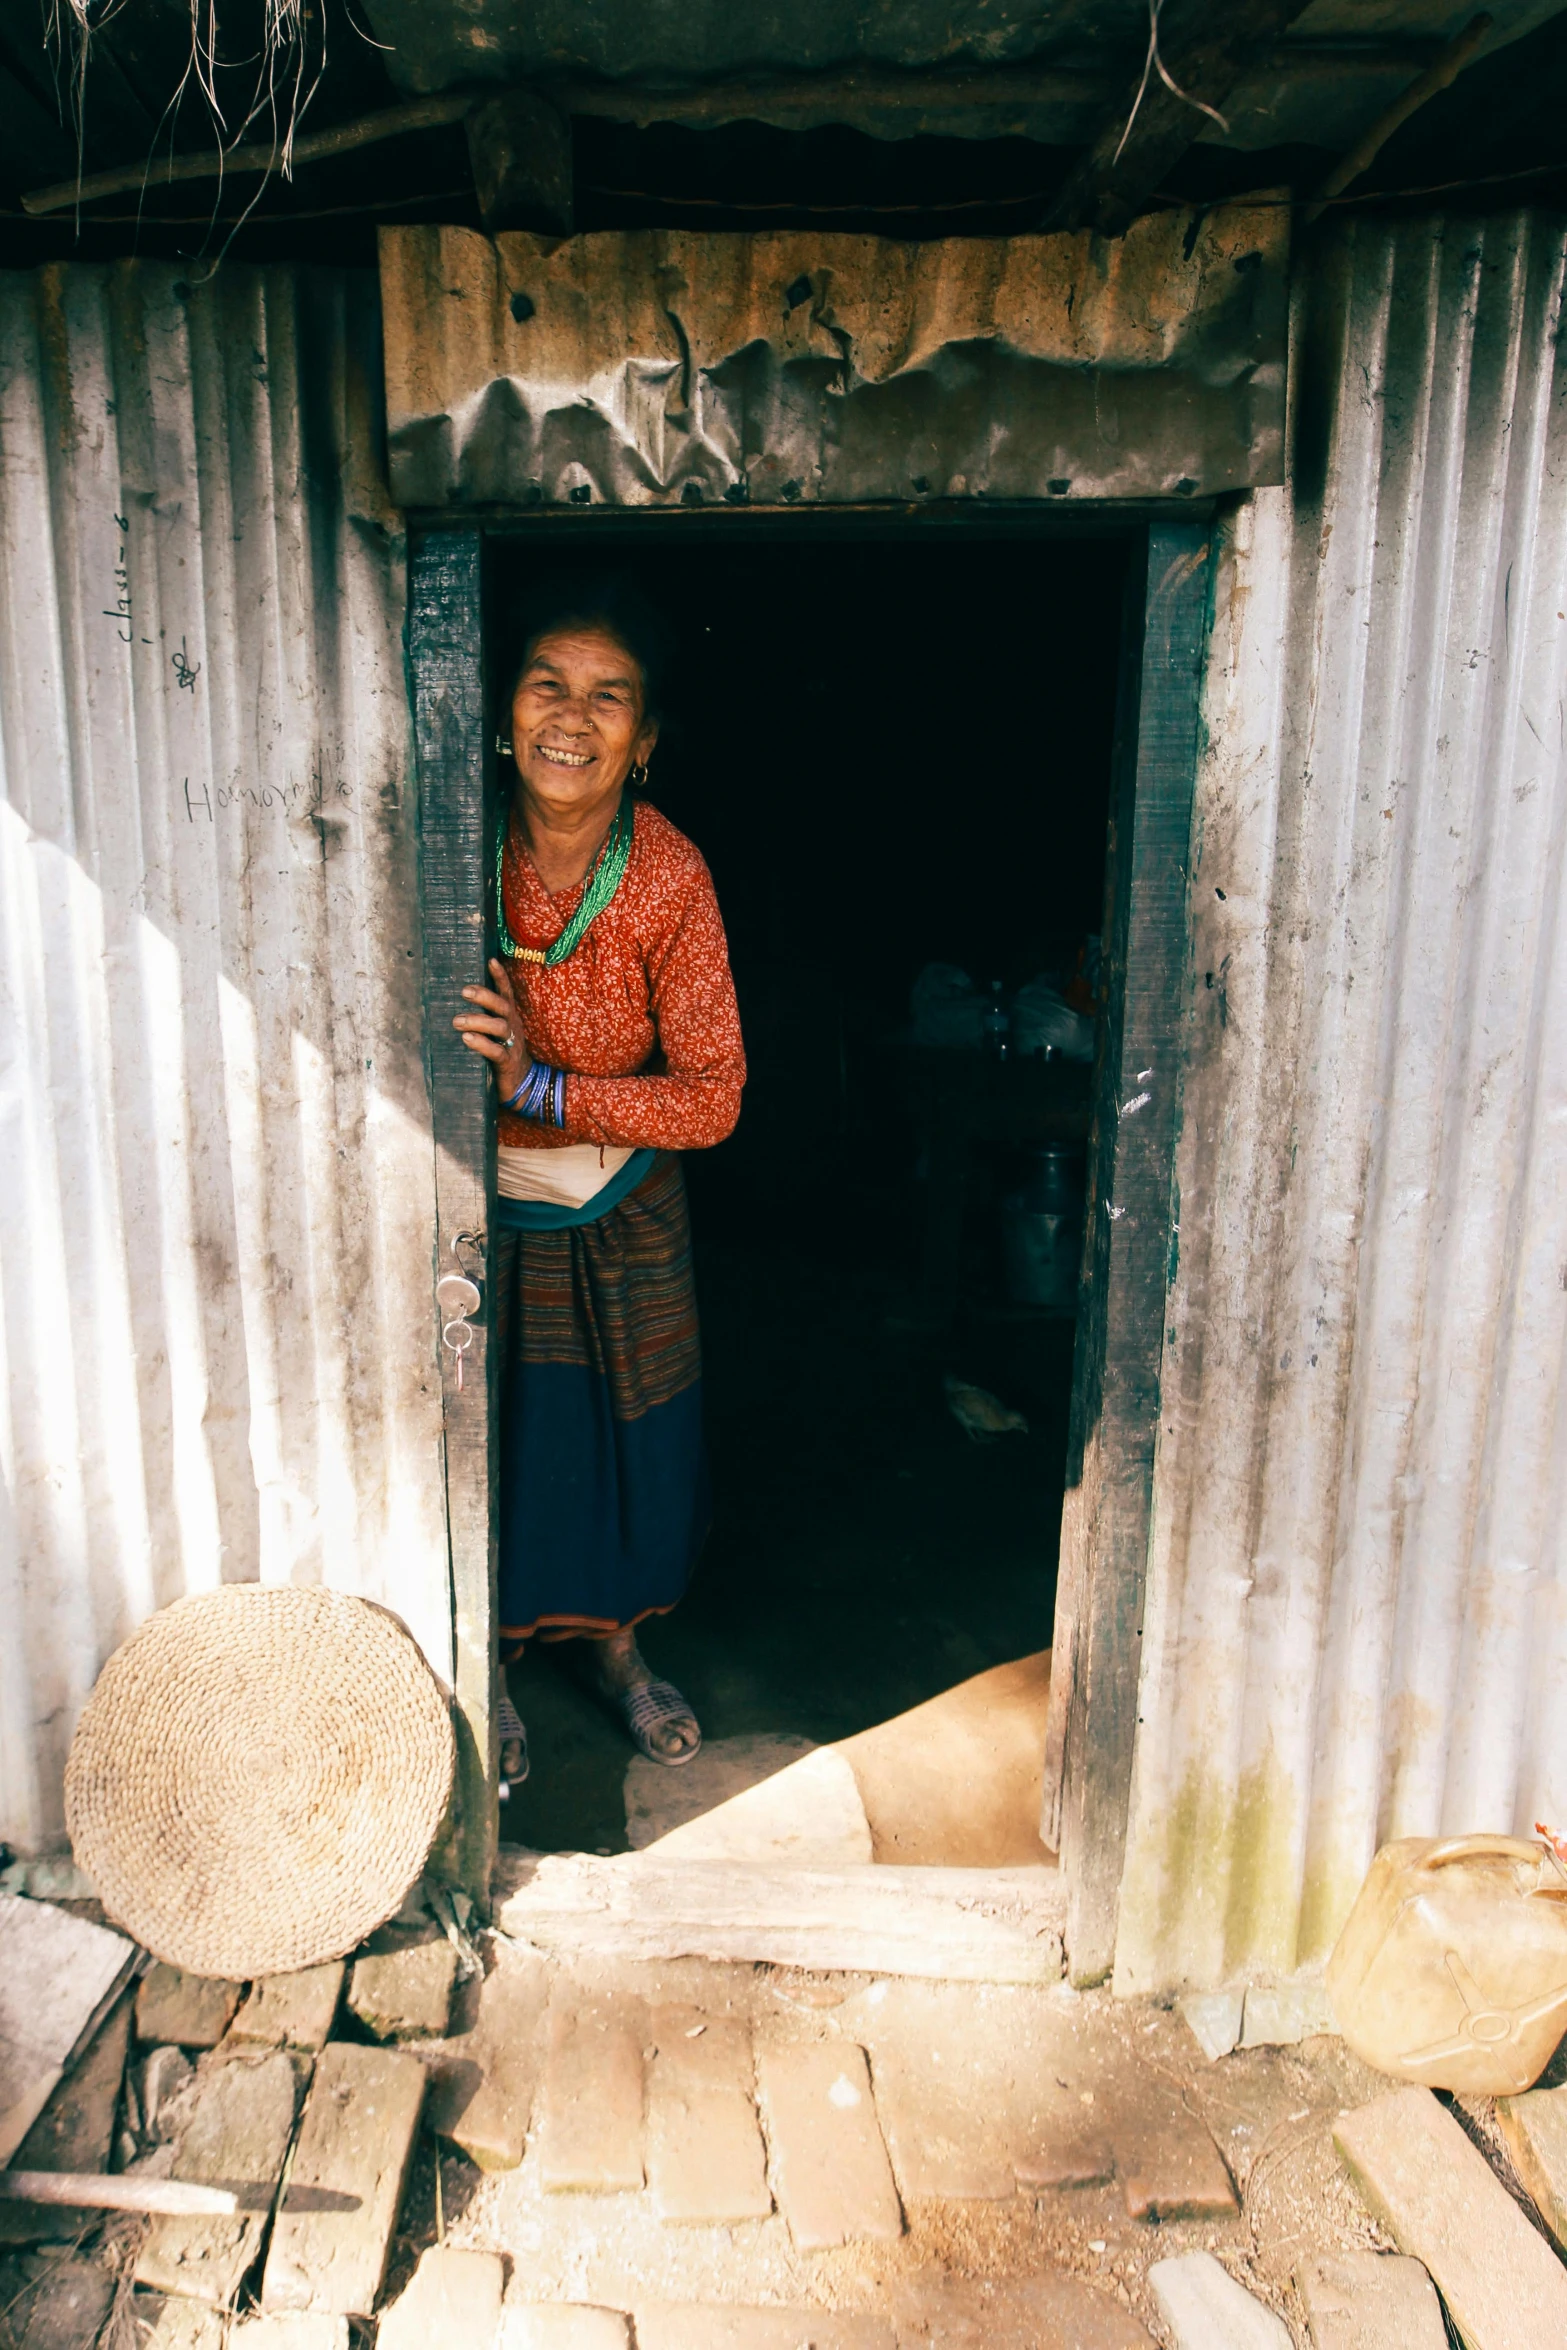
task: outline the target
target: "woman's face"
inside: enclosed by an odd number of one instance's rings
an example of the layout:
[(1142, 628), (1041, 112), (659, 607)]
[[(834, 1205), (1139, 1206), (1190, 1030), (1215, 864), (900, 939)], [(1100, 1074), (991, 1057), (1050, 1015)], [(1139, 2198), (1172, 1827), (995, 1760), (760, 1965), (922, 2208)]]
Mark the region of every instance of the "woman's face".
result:
[(540, 637), (518, 682), (511, 707), (514, 763), (526, 786), (541, 802), (563, 808), (589, 805), (619, 790), (633, 764), (648, 759), (657, 738), (657, 726), (645, 713), (645, 687), (640, 667), (624, 646), (603, 629), (567, 627)]

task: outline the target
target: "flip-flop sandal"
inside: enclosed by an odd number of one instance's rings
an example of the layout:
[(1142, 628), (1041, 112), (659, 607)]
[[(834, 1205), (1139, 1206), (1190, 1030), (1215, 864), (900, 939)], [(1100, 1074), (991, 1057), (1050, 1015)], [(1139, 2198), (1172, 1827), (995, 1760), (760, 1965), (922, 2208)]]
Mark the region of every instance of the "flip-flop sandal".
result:
[[(656, 1680), (612, 1695), (634, 1743), (648, 1759), (674, 1768), (692, 1760), (701, 1747), (701, 1732), (691, 1707), (678, 1690), (666, 1681)], [(653, 1743), (652, 1732), (671, 1723), (689, 1724), (696, 1734), (694, 1743), (679, 1753), (660, 1752)]]
[(529, 1775), (529, 1758), (525, 1726), (504, 1689), (497, 1700), (497, 1723), (498, 1745), (503, 1758), (507, 1747), (512, 1744), (521, 1748), (520, 1767), (509, 1772), (502, 1768), (499, 1789), (501, 1800), (506, 1800), (512, 1787), (521, 1785)]

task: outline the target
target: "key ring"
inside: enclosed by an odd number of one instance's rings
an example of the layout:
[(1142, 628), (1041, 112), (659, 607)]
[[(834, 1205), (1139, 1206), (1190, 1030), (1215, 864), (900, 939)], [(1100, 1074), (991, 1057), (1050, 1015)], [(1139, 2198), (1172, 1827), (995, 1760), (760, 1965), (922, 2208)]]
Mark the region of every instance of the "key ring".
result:
[(463, 1389), (465, 1356), (474, 1341), (474, 1330), (464, 1315), (460, 1315), (445, 1324), (442, 1331), (442, 1342), (456, 1357), (456, 1385), (459, 1392)]

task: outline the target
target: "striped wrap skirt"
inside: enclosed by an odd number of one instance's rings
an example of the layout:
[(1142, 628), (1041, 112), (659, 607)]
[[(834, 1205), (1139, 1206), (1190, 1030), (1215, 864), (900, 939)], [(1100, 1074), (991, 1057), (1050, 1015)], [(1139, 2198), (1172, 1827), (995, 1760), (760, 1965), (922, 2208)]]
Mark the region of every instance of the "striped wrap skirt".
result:
[(709, 1522), (710, 1498), (702, 1419), (700, 1344), (686, 1194), (679, 1158), (663, 1153), (631, 1191), (598, 1217), (550, 1230), (508, 1228), (503, 1214), (496, 1232), (493, 1281), (500, 1360), (499, 1611), (502, 1641), (609, 1633), (674, 1607), (684, 1594)]

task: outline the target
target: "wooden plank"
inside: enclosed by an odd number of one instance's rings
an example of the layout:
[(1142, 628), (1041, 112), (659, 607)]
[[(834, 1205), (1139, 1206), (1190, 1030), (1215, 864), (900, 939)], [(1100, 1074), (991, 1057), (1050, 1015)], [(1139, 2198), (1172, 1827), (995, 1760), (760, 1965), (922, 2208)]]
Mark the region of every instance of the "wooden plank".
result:
[(1106, 1021), (1096, 1073), (1088, 1194), (1091, 1234), (1077, 1347), (1056, 1624), (1043, 1836), (1060, 1856), (1070, 1892), (1066, 1939), (1072, 1978), (1083, 1985), (1105, 1978), (1112, 1966), (1131, 1781), (1166, 1297), (1173, 1259), (1173, 1180), (1181, 1042), (1191, 983), (1187, 881), (1202, 658), (1209, 614), (1209, 530), (1202, 520), (1172, 517), (1149, 526), (1140, 623), (1127, 636), (1141, 651), (1123, 697), (1111, 831), (1105, 940)]
[(494, 1173), (494, 1131), (487, 1064), (466, 1049), (451, 1025), (463, 986), (481, 980), (490, 930), (487, 779), (489, 771), (481, 610), (482, 541), (478, 529), (452, 529), (416, 537), (410, 552), (408, 639), (419, 777), (425, 1047), (436, 1151), (437, 1255), (432, 1271), (431, 1342), (438, 1354), (443, 1385), (445, 1473), (454, 1612), (458, 1760), (453, 1829), (436, 1858), (481, 1904), (486, 1901), (497, 1836), (497, 1758), (493, 1720), (496, 1571), (494, 1488), (491, 1437), (496, 1369), (482, 1305), (458, 1388), (454, 1356), (441, 1345), (432, 1288), (442, 1272), (476, 1270), (472, 1251), (453, 1252), (458, 1233), (485, 1235)]
[(1567, 2339), (1567, 2272), (1542, 2236), (1533, 2228), (1451, 2114), (1424, 2087), (1404, 2087), (1340, 2117), (1333, 2131), (1335, 2143), (1369, 2207), (1402, 2249), (1428, 2269), (1468, 2350), (1558, 2350)]
[(86, 2044), (126, 1984), (139, 1953), (127, 1938), (48, 1903), (0, 1892), (0, 2165), (8, 2161), (38, 2118), (77, 2052)]
[(1160, 15), (1160, 55), (1181, 96), (1153, 71), (1139, 94), (1141, 74), (1116, 96), (1093, 140), (1044, 217), (1046, 231), (1091, 228), (1110, 236), (1120, 236), (1194, 142), (1208, 119), (1195, 101), (1220, 111), (1250, 64), (1263, 57), (1307, 4), (1307, 0), (1174, 0)]
[(1043, 1983), (1061, 1979), (1064, 1896), (1058, 1871), (1045, 1868), (989, 1871), (871, 1865), (839, 1872), (728, 1862), (660, 1863), (653, 1852), (606, 1859), (583, 1855), (539, 1855), (508, 1848), (497, 1871), (494, 1914), (502, 1932), (543, 1950), (644, 1959), (698, 1956), (720, 1961), (1003, 1983)]
[[(128, 2048), (134, 1994), (125, 1992), (51, 2097), (14, 2154), (11, 2173), (12, 2191), (17, 2173), (77, 2174), (106, 2171), (113, 2147)], [(0, 2213), (0, 2242), (13, 2233), (7, 2222), (16, 2216)], [(6, 2192), (6, 2180), (0, 2176), (0, 2196)]]

